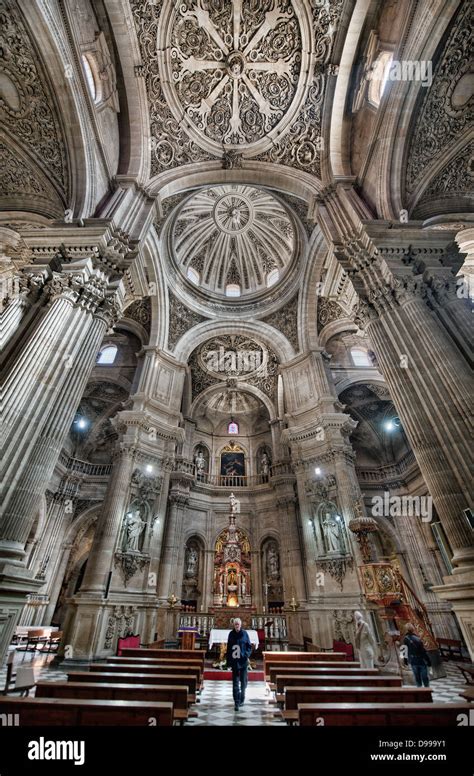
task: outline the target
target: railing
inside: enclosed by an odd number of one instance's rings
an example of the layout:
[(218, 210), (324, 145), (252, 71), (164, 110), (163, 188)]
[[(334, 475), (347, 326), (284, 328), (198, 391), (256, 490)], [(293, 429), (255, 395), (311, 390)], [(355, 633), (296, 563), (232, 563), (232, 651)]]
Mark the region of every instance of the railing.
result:
[(356, 472), (359, 480), (367, 482), (379, 482), (387, 480), (399, 478), (403, 472), (407, 470), (411, 466), (417, 462), (413, 452), (409, 451), (396, 465), (390, 465), (374, 469), (368, 469), (356, 467)]
[(112, 464), (98, 464), (85, 461), (71, 457), (67, 453), (62, 452), (59, 457), (59, 463), (61, 464), (70, 471), (77, 472), (91, 476), (109, 476), (112, 469)]
[(209, 485), (215, 487), (237, 488), (240, 487), (253, 487), (268, 484), (273, 478), (284, 475), (290, 475), (294, 473), (289, 462), (282, 462), (271, 466), (267, 474), (262, 473), (254, 475), (223, 475), (211, 474), (203, 472), (198, 473), (194, 467), (195, 484)]

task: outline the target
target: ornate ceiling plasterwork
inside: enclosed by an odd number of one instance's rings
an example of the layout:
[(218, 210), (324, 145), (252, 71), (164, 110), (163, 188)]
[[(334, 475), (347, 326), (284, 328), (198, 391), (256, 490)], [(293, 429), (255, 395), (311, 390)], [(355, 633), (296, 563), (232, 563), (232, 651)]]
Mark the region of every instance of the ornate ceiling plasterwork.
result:
[(228, 167), (229, 154), (238, 154), (240, 167), (242, 157), (280, 163), (318, 175), (320, 171), (321, 139), (321, 114), (328, 75), (338, 73), (330, 61), (334, 37), (342, 10), (343, 0), (244, 0), (185, 0), (180, 4), (164, 0), (130, 0), (142, 61), (135, 69), (137, 77), (145, 77), (150, 116), (151, 154), (151, 176), (180, 165), (220, 157)]
[(308, 46), (303, 44), (298, 14), (291, 0), (259, 0), (259, 2), (185, 0), (179, 4), (167, 4), (163, 13), (161, 27), (164, 32), (159, 41), (161, 75), (165, 96), (176, 119), (183, 119), (189, 135), (209, 152), (221, 156), (223, 146), (234, 149), (244, 145), (249, 153), (269, 147), (272, 141), (292, 120), (298, 108), (299, 95), (306, 87)]
[(470, 126), (474, 99), (470, 72), (473, 6), (468, 2), (462, 3), (445, 48), (433, 74), (433, 82), (426, 95), (420, 111), (417, 114), (417, 118), (409, 150), (406, 175), (406, 187), (408, 192), (414, 192), (421, 180), (425, 178), (431, 165), (436, 165), (442, 155), (458, 141)]
[[(4, 132), (5, 141), (9, 144), (9, 132), (15, 139), (15, 143), (20, 145), (24, 154), (32, 160), (31, 168), (23, 161), (18, 161), (16, 168), (20, 176), (20, 194), (28, 193), (33, 196), (39, 193), (33, 179), (35, 175), (35, 164), (41, 169), (46, 180), (51, 180), (59, 193), (66, 199), (68, 191), (68, 175), (66, 150), (61, 128), (53, 108), (54, 102), (52, 93), (16, 4), (10, 0), (0, 0), (0, 20), (3, 31), (3, 41), (0, 56), (0, 119)], [(24, 177), (30, 173), (30, 181), (28, 186)], [(14, 169), (10, 163), (10, 172)], [(25, 167), (25, 175), (21, 174)]]
[(298, 300), (299, 296), (297, 293), (288, 303), (270, 315), (262, 319), (265, 322), (282, 332), (293, 346), (297, 353), (299, 349), (298, 330)]
[(424, 206), (432, 207), (434, 200), (441, 201), (441, 212), (445, 212), (446, 200), (456, 200), (452, 208), (458, 212), (462, 209), (472, 210), (474, 206), (474, 200), (472, 192), (474, 191), (474, 143), (470, 143), (443, 168), (431, 181), (429, 185), (424, 191), (413, 212), (413, 218), (422, 217)]
[(242, 382), (256, 387), (272, 399), (275, 399), (279, 363), (276, 354), (269, 347), (251, 339), (238, 335), (224, 335), (207, 341), (194, 350), (188, 362), (190, 368), (192, 381), (192, 397), (193, 401), (203, 390), (213, 385), (226, 383), (228, 391), (236, 390), (237, 382)]
[(184, 304), (173, 294), (169, 291), (169, 320), (168, 343), (168, 347), (172, 350), (183, 335), (190, 329), (208, 319), (191, 310)]
[(201, 288), (224, 295), (227, 284), (236, 282), (240, 287), (242, 295), (259, 291), (267, 288), (267, 274), (274, 269), (278, 269), (281, 279), (292, 261), (295, 250), (295, 228), (289, 215), (281, 203), (266, 191), (243, 185), (225, 185), (197, 191), (178, 211), (171, 233), (171, 252), (184, 277), (191, 266), (199, 275)]

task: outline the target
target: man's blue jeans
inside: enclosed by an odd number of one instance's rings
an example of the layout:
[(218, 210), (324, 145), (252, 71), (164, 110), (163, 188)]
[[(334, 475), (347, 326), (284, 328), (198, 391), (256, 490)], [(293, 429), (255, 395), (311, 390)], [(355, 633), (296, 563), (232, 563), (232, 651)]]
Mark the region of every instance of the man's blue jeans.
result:
[(411, 665), (417, 687), (421, 687), (422, 685), (425, 687), (429, 687), (429, 681), (427, 665)]
[(233, 695), (234, 703), (237, 705), (243, 703), (245, 699), (245, 694), (247, 683), (248, 666), (241, 668), (237, 666), (232, 668)]

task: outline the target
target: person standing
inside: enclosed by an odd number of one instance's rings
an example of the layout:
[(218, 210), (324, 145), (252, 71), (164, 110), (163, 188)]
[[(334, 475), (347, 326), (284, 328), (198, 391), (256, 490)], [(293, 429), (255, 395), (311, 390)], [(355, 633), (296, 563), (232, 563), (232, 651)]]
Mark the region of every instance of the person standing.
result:
[(421, 639), (416, 635), (414, 627), (412, 623), (407, 623), (405, 627), (406, 633), (403, 643), (407, 653), (405, 659), (409, 663), (413, 673), (417, 687), (429, 687), (429, 683), (428, 668), (431, 664), (431, 660), (425, 648)]
[(374, 669), (374, 663), (376, 643), (369, 625), (364, 619), (360, 611), (354, 612), (355, 626), (355, 645), (359, 654), (359, 659), (361, 668)]
[(233, 624), (233, 628), (229, 633), (227, 645), (227, 665), (231, 667), (232, 673), (234, 708), (237, 712), (245, 700), (245, 693), (247, 685), (248, 661), (252, 650), (252, 646), (247, 631), (243, 630), (240, 618), (235, 618)]

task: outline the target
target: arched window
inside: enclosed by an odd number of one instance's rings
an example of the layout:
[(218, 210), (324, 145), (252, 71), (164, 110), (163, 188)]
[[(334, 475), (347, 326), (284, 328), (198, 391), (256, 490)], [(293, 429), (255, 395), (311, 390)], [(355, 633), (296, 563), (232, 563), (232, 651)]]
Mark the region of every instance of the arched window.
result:
[(233, 420), (231, 420), (228, 424), (227, 430), (228, 434), (239, 434), (239, 424)]
[(100, 352), (97, 359), (97, 364), (104, 365), (110, 365), (114, 363), (116, 356), (117, 352), (117, 348), (114, 344), (103, 348)]
[(194, 284), (199, 285), (200, 281), (200, 276), (198, 272), (192, 267), (188, 267), (187, 272), (187, 276)]
[(231, 283), (226, 285), (225, 291), (225, 295), (228, 297), (238, 297), (242, 294), (241, 293), (240, 285), (235, 283)]
[(97, 85), (97, 81), (94, 72), (93, 64), (88, 56), (83, 54), (82, 57), (82, 63), (89, 91), (92, 98), (94, 102), (99, 102), (99, 91)]
[(391, 64), (393, 57), (392, 53), (388, 51), (382, 51), (377, 58), (372, 67), (372, 71), (368, 91), (368, 99), (375, 107), (379, 106), (386, 85), (389, 77)]
[(266, 282), (267, 287), (270, 287), (276, 283), (279, 279), (279, 270), (276, 268), (267, 273)]
[(372, 366), (367, 350), (360, 348), (351, 348), (351, 357), (354, 365), (363, 367), (368, 366), (368, 367)]

